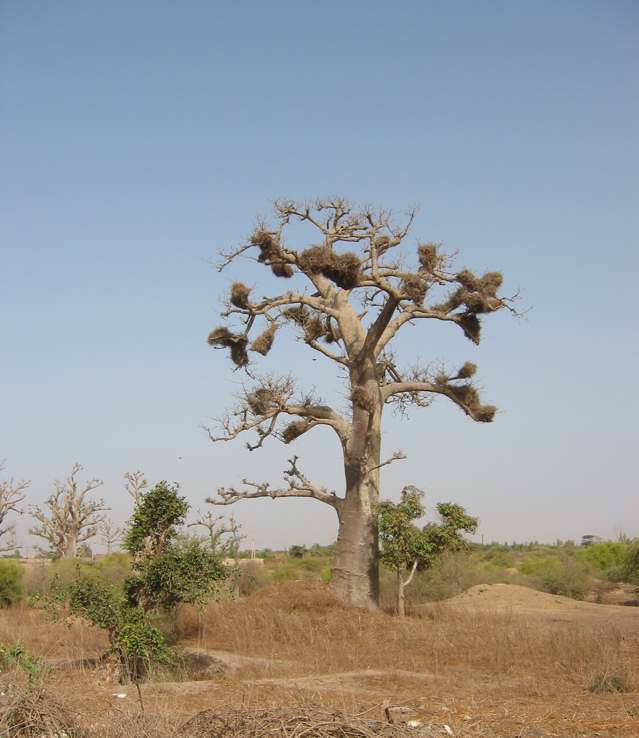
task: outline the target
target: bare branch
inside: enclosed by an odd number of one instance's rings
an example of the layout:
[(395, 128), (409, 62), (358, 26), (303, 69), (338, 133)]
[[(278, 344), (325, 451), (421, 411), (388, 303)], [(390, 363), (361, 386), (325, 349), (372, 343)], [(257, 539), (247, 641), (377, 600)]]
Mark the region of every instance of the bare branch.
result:
[(342, 500), (334, 492), (328, 493), (325, 488), (319, 488), (312, 484), (296, 466), (297, 458), (294, 456), (290, 461), (291, 469), (284, 472), (284, 477), (288, 486), (272, 490), (269, 483), (257, 483), (242, 478), (242, 483), (250, 490), (238, 490), (233, 487), (217, 489), (217, 498), (205, 498), (207, 503), (215, 505), (231, 505), (242, 499), (255, 499), (269, 497), (273, 499), (287, 497), (306, 497), (316, 499), (337, 508)]
[[(30, 514), (41, 524), (30, 529), (29, 533), (46, 540), (55, 556), (61, 558), (74, 558), (78, 556), (78, 545), (92, 538), (96, 533), (96, 527), (104, 521), (105, 516), (98, 513), (109, 509), (102, 500), (95, 501), (85, 498), (89, 492), (102, 485), (101, 481), (94, 478), (85, 483), (80, 489), (75, 476), (84, 468), (76, 462), (73, 467), (70, 475), (65, 484), (55, 480), (55, 491), (45, 502), (48, 513), (37, 506), (30, 506)], [(38, 547), (41, 551), (48, 553), (49, 551)]]
[(188, 527), (204, 526), (207, 529), (210, 540), (210, 544), (213, 551), (218, 551), (223, 554), (228, 554), (237, 555), (239, 552), (239, 542), (247, 537), (238, 533), (242, 526), (235, 521), (233, 514), (224, 524), (225, 517), (222, 515), (214, 517), (210, 511), (205, 514), (198, 510), (198, 517), (196, 521), (188, 525)]
[(128, 472), (124, 475), (126, 480), (125, 487), (126, 490), (133, 499), (137, 507), (141, 504), (143, 492), (147, 487), (148, 483), (142, 472), (138, 470), (134, 473)]
[(391, 464), (392, 463), (397, 460), (404, 460), (408, 457), (401, 451), (395, 451), (390, 458), (385, 461), (372, 468), (373, 469), (378, 469)]
[[(13, 513), (22, 515), (24, 511), (18, 507), (25, 497), (23, 493), (31, 482), (23, 480), (14, 483), (13, 477), (9, 479), (0, 481), (0, 552), (5, 552), (16, 548), (15, 529), (15, 524), (13, 523), (6, 525), (4, 523), (6, 516)], [(0, 462), (0, 473), (4, 470), (6, 461)]]

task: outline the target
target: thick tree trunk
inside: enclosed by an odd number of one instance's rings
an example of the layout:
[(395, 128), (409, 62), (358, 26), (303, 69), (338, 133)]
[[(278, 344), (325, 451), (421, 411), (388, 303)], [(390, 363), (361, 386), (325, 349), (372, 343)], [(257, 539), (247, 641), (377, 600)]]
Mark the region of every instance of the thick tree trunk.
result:
[(378, 542), (376, 517), (363, 510), (356, 495), (344, 500), (344, 504), (339, 512), (339, 529), (336, 550), (332, 570), (330, 588), (339, 598), (357, 606), (368, 609), (376, 609), (379, 603)]
[(357, 606), (373, 610), (379, 606), (378, 528), (375, 506), (379, 503), (379, 478), (381, 435), (381, 418), (382, 404), (374, 368), (371, 364), (357, 376), (358, 381), (351, 384), (358, 389), (353, 392), (353, 411), (352, 432), (344, 451), (346, 490), (344, 498), (337, 507), (339, 526), (336, 550), (332, 571), (330, 587), (340, 598)]
[(67, 533), (65, 536), (65, 549), (63, 555), (63, 559), (70, 559), (77, 558), (77, 535), (74, 533)]

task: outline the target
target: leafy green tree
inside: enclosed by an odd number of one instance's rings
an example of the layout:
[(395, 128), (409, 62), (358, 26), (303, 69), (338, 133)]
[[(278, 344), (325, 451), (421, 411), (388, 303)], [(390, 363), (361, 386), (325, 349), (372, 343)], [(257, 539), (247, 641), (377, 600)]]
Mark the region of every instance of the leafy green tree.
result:
[(124, 542), (124, 547), (136, 560), (153, 558), (161, 554), (168, 542), (177, 535), (179, 526), (183, 524), (189, 507), (184, 497), (178, 494), (179, 485), (170, 486), (167, 482), (162, 481), (149, 491), (140, 493), (139, 501), (129, 522)]
[(134, 566), (138, 572), (128, 580), (127, 593), (131, 605), (142, 605), (144, 610), (160, 610), (169, 611), (181, 604), (203, 603), (210, 599), (216, 591), (219, 581), (226, 578), (228, 571), (221, 561), (220, 554), (211, 550), (207, 538), (180, 536), (170, 542), (159, 555)]
[(190, 507), (183, 496), (179, 496), (179, 486), (161, 482), (153, 488), (140, 494), (140, 499), (129, 522), (124, 547), (134, 557), (133, 572), (126, 585), (127, 595), (130, 606), (141, 606), (145, 611), (161, 609), (167, 611), (182, 603), (204, 602), (213, 595), (218, 581), (226, 577), (227, 571), (219, 556), (203, 538), (189, 538), (179, 535), (179, 530)]
[[(379, 560), (390, 571), (395, 572), (397, 581), (397, 610), (400, 617), (405, 616), (405, 588), (412, 583), (416, 570), (430, 568), (444, 551), (463, 551), (470, 547), (461, 535), (462, 531), (474, 533), (478, 524), (478, 519), (467, 515), (464, 507), (451, 503), (439, 503), (436, 508), (441, 519), (439, 523), (428, 523), (421, 529), (413, 522), (425, 516), (425, 508), (422, 502), (424, 493), (412, 485), (403, 489), (400, 502), (396, 504), (389, 501), (383, 501), (376, 506), (378, 517), (380, 547)], [(410, 572), (405, 580), (404, 571)]]
[(86, 619), (92, 624), (108, 631), (112, 651), (118, 654), (127, 674), (135, 680), (148, 673), (152, 665), (170, 663), (172, 652), (159, 629), (153, 625), (151, 617), (157, 611), (171, 612), (180, 603), (206, 602), (213, 594), (219, 581), (226, 577), (227, 571), (220, 559), (204, 539), (179, 536), (179, 529), (189, 508), (188, 503), (178, 493), (179, 487), (162, 482), (147, 492), (140, 491), (136, 507), (127, 527), (125, 547), (133, 558), (133, 572), (121, 586), (110, 585), (78, 568), (75, 578), (68, 584), (57, 589), (58, 600), (67, 603), (72, 615)]

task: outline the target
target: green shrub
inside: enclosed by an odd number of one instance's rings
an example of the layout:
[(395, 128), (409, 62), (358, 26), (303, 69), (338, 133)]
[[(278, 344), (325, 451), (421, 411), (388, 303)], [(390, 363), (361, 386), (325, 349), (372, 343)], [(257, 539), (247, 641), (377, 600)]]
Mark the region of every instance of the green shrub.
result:
[(289, 563), (286, 563), (279, 566), (273, 570), (273, 579), (275, 582), (292, 581), (302, 578), (300, 575), (300, 571), (297, 566)]
[(14, 559), (4, 558), (0, 560), (0, 607), (7, 607), (19, 601), (22, 596), (22, 579), (24, 571), (22, 564)]
[(552, 571), (558, 571), (561, 567), (561, 561), (557, 556), (553, 555), (534, 554), (536, 555), (525, 556), (519, 568), (519, 573), (529, 576)]
[(628, 548), (625, 554), (623, 562), (623, 570), (625, 581), (639, 585), (639, 539), (635, 539)]
[(574, 554), (577, 559), (587, 564), (597, 571), (602, 572), (622, 565), (629, 546), (625, 541), (603, 541), (598, 543), (593, 543), (575, 550)]
[(554, 594), (581, 600), (587, 596), (591, 589), (591, 581), (586, 568), (576, 562), (569, 562), (560, 567), (554, 566), (548, 569), (536, 572), (533, 578), (541, 590), (550, 594)]

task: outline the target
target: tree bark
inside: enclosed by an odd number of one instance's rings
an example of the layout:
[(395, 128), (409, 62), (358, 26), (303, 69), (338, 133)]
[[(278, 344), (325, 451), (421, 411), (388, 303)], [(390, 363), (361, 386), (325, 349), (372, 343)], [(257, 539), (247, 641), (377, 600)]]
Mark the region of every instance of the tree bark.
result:
[(362, 370), (353, 372), (356, 381), (351, 384), (353, 388), (353, 412), (352, 431), (348, 442), (344, 448), (344, 458), (346, 485), (345, 496), (336, 507), (338, 513), (339, 527), (335, 557), (333, 565), (330, 587), (339, 598), (366, 609), (377, 609), (379, 602), (378, 530), (376, 507), (379, 501), (379, 478), (381, 443), (381, 424), (382, 402), (374, 367), (371, 362)]
[(402, 575), (402, 571), (398, 569), (396, 573), (397, 575), (397, 582), (398, 586), (397, 595), (397, 612), (399, 617), (405, 617), (405, 583)]

